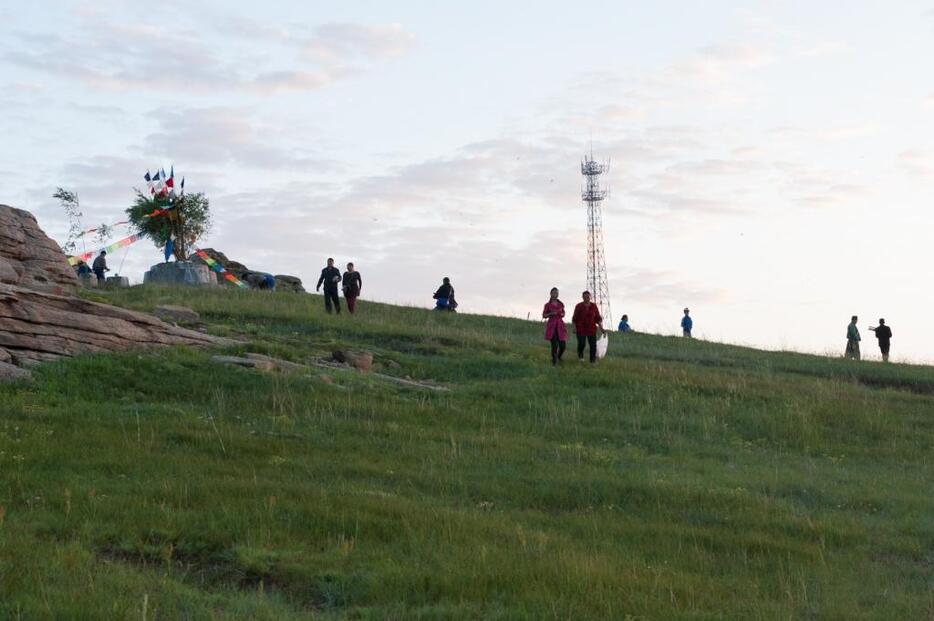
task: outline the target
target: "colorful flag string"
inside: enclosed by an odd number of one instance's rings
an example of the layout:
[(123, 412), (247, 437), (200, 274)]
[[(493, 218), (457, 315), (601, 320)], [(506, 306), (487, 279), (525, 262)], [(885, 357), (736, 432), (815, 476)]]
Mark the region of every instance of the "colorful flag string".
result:
[[(108, 227), (96, 227), (98, 228), (93, 228), (82, 231), (77, 237), (80, 238), (88, 234), (96, 232), (102, 229)], [(122, 222), (117, 222), (109, 226), (109, 228), (114, 228), (118, 226), (126, 225), (130, 223), (129, 221), (120, 221)]]
[(105, 251), (109, 253), (121, 248), (126, 247), (144, 238), (143, 234), (134, 234), (105, 247), (97, 251), (86, 252), (82, 254), (70, 257), (69, 257), (68, 261), (71, 266), (77, 265), (80, 262), (85, 262), (95, 254), (95, 252)]
[(241, 288), (250, 288), (244, 283), (238, 279), (201, 249), (196, 249), (195, 254), (205, 262), (212, 270), (221, 275), (230, 282)]

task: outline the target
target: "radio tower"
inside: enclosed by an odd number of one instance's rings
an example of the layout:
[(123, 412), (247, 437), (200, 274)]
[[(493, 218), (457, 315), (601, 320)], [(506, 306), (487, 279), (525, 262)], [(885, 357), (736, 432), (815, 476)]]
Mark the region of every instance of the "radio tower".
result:
[(582, 199), (587, 208), (588, 241), (587, 252), (587, 281), (586, 288), (590, 291), (604, 321), (604, 325), (612, 326), (612, 319), (605, 258), (604, 251), (601, 202), (608, 197), (608, 191), (600, 188), (600, 175), (609, 170), (609, 162), (599, 163), (595, 161), (591, 150), (590, 156), (585, 156), (581, 163), (581, 171), (586, 180), (586, 185), (582, 190)]

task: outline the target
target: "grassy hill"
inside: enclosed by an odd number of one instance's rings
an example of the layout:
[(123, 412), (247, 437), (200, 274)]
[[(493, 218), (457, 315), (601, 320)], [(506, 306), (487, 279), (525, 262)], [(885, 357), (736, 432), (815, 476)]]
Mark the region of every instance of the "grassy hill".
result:
[(254, 351), (302, 363), (346, 346), (374, 352), (378, 372), (440, 384), (447, 392), (402, 386), (372, 374), (310, 367), (306, 374), (267, 374), (215, 364), (209, 352), (186, 349), (83, 357), (43, 366), (32, 385), (0, 385), (0, 618), (255, 619), (925, 619), (934, 617), (934, 369), (776, 353), (650, 335), (614, 336), (609, 357), (594, 369), (568, 355), (563, 367), (551, 368), (539, 325), (516, 320), (436, 313), (362, 302), (359, 316), (325, 316), (318, 296), (229, 291), (170, 290), (140, 287), (97, 296), (134, 309), (150, 310), (158, 303), (186, 304), (200, 312), (212, 332), (248, 342), (227, 352)]

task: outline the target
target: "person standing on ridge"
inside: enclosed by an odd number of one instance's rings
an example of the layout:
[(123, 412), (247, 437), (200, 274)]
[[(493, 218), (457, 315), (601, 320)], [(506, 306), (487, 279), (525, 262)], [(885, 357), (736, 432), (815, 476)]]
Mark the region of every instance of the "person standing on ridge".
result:
[(628, 315), (624, 314), (621, 319), (618, 325), (618, 331), (624, 333), (633, 331), (628, 322)]
[(327, 258), (327, 267), (322, 270), (319, 280), (316, 286), (316, 291), (320, 290), (323, 283), (326, 313), (332, 313), (332, 302), (337, 314), (340, 314), (340, 306), (338, 294), (338, 285), (341, 280), (341, 275), (339, 270), (334, 266), (334, 258)]
[(591, 293), (585, 290), (582, 294), (582, 302), (576, 304), (572, 319), (577, 337), (577, 351), (579, 361), (583, 361), (583, 354), (585, 343), (589, 346), (589, 359), (592, 364), (596, 362), (596, 336), (597, 326), (604, 335), (606, 331), (602, 325), (602, 318), (596, 305), (591, 302)]
[(889, 362), (890, 342), (892, 335), (891, 328), (885, 324), (885, 319), (879, 318), (879, 327), (870, 327), (869, 330), (873, 331), (877, 339), (880, 350), (882, 354), (883, 362)]
[(683, 337), (688, 338), (692, 338), (693, 321), (689, 314), (690, 312), (689, 308), (685, 307), (684, 310), (684, 315), (681, 321), (681, 325), (683, 333)]
[(845, 358), (856, 360), (860, 360), (860, 345), (861, 337), (857, 327), (858, 316), (853, 315), (847, 329), (847, 344), (845, 352)]
[(105, 272), (110, 271), (107, 265), (106, 258), (107, 250), (101, 250), (100, 255), (93, 261), (92, 268), (97, 278), (98, 285), (103, 285), (105, 282)]
[(346, 303), (349, 313), (354, 314), (356, 300), (360, 295), (362, 288), (362, 279), (360, 273), (355, 271), (353, 262), (347, 263), (347, 270), (343, 276), (343, 283), (342, 287)]
[(544, 339), (551, 342), (551, 350), (552, 364), (555, 365), (561, 360), (566, 348), (567, 333), (564, 321), (565, 313), (565, 307), (558, 297), (560, 291), (556, 287), (551, 289), (549, 301), (544, 306), (542, 317), (547, 320), (545, 327)]

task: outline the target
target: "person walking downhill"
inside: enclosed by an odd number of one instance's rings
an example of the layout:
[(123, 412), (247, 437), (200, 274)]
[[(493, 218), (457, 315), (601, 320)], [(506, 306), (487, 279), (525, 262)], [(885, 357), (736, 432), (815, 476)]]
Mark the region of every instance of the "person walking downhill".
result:
[(323, 268), (318, 282), (316, 287), (316, 291), (320, 290), (323, 283), (324, 289), (325, 307), (328, 314), (332, 313), (332, 303), (338, 315), (340, 313), (340, 304), (338, 294), (338, 285), (341, 280), (341, 275), (339, 270), (334, 266), (334, 258), (327, 258), (327, 267)]
[(592, 364), (596, 362), (596, 335), (598, 326), (602, 334), (606, 332), (602, 325), (602, 317), (596, 305), (591, 302), (591, 293), (585, 290), (582, 294), (582, 302), (576, 304), (572, 319), (577, 337), (577, 348), (578, 358), (582, 363), (585, 344), (589, 345), (589, 359)]
[(885, 319), (879, 318), (879, 327), (870, 327), (869, 330), (873, 331), (877, 339), (880, 350), (882, 354), (883, 362), (889, 362), (890, 342), (892, 335), (891, 328), (885, 324)]
[(545, 327), (544, 339), (551, 342), (551, 350), (552, 364), (555, 365), (561, 360), (566, 348), (567, 333), (564, 321), (565, 313), (565, 308), (563, 302), (558, 298), (559, 292), (558, 288), (552, 288), (550, 292), (550, 299), (545, 305), (543, 310), (542, 317), (547, 320)]
[(689, 315), (690, 311), (687, 307), (683, 309), (684, 315), (681, 321), (681, 325), (683, 333), (683, 337), (688, 338), (692, 338), (693, 319)]
[(356, 300), (360, 295), (362, 288), (362, 279), (360, 273), (355, 271), (353, 262), (347, 263), (347, 270), (343, 276), (343, 283), (342, 287), (346, 303), (349, 313), (354, 314)]
[(98, 285), (102, 285), (106, 282), (105, 272), (110, 271), (107, 265), (106, 258), (107, 253), (106, 250), (101, 250), (100, 254), (95, 259), (92, 265), (93, 271), (97, 278)]
[(845, 352), (845, 358), (856, 360), (860, 360), (860, 344), (861, 338), (857, 326), (858, 317), (853, 315), (847, 329), (847, 344)]

